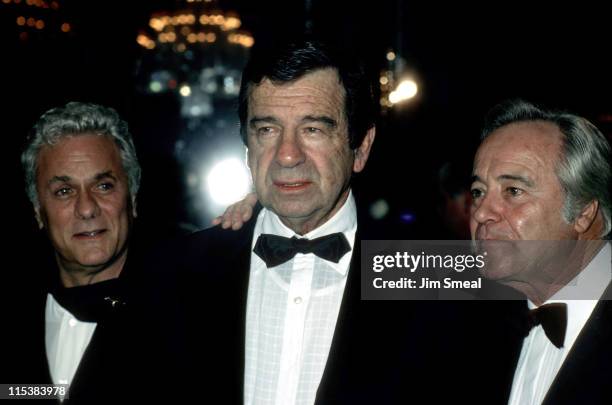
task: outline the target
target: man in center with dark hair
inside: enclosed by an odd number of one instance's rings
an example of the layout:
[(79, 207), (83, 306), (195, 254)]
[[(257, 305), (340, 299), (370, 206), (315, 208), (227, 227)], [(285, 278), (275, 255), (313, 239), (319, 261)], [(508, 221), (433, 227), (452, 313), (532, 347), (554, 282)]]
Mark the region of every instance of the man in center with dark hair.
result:
[(393, 315), (394, 302), (361, 302), (360, 267), (360, 241), (364, 234), (358, 223), (356, 202), (351, 189), (351, 177), (364, 169), (375, 137), (375, 105), (371, 85), (359, 63), (345, 61), (319, 42), (304, 41), (272, 50), (255, 49), (243, 73), (239, 112), (243, 139), (248, 149), (248, 160), (257, 196), (264, 208), (238, 232), (217, 227), (197, 233), (182, 241), (169, 257), (174, 274), (184, 274), (181, 298), (187, 303), (181, 315), (189, 326), (185, 332), (189, 378), (201, 381), (203, 369), (209, 368), (218, 378), (204, 396), (228, 403), (288, 405), (292, 404), (401, 403), (400, 396), (413, 397), (408, 388), (414, 382), (399, 370), (407, 366), (420, 373), (416, 364), (420, 348), (413, 351), (414, 358), (408, 358), (407, 349), (419, 346), (412, 339), (419, 335), (419, 328), (413, 329), (409, 339), (405, 331), (413, 312), (402, 311), (400, 323)]

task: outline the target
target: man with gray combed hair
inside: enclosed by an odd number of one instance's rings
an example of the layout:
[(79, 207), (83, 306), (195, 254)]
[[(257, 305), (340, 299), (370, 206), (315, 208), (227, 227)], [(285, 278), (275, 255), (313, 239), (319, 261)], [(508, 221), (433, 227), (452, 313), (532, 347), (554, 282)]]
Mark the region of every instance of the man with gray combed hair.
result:
[[(129, 373), (134, 347), (128, 343), (130, 322), (124, 312), (129, 302), (126, 276), (129, 240), (136, 211), (136, 195), (139, 189), (141, 170), (127, 125), (113, 109), (95, 104), (71, 102), (64, 106), (52, 109), (43, 114), (33, 127), (21, 158), (25, 176), (26, 193), (32, 203), (38, 225), (46, 234), (52, 246), (54, 259), (35, 264), (44, 269), (43, 291), (34, 291), (35, 282), (27, 293), (33, 297), (19, 307), (23, 314), (24, 328), (14, 328), (15, 359), (8, 358), (8, 382), (42, 384), (69, 384), (68, 403), (113, 402), (131, 384), (138, 373)], [(37, 349), (39, 342), (44, 342), (44, 356)], [(35, 322), (37, 313), (45, 314), (39, 322)], [(134, 267), (134, 259), (130, 259), (130, 267)]]
[(563, 207), (563, 214), (565, 219), (569, 223), (576, 219), (583, 207), (593, 200), (598, 201), (604, 223), (603, 237), (608, 238), (612, 227), (612, 200), (610, 188), (612, 175), (610, 171), (610, 146), (604, 135), (589, 121), (581, 117), (569, 113), (552, 111), (539, 108), (532, 104), (521, 100), (513, 100), (500, 104), (490, 111), (481, 136), (482, 141), (496, 130), (511, 123), (535, 121), (550, 122), (558, 127), (562, 136), (562, 155), (555, 171), (565, 193), (565, 199)]
[[(605, 239), (609, 237), (611, 226), (611, 148), (603, 134), (583, 117), (541, 108), (521, 100), (510, 100), (493, 108), (486, 119), (481, 144), (475, 156), (473, 174), (471, 232), (478, 245), (488, 247), (488, 261), (497, 263), (484, 269), (484, 276), (521, 291), (528, 299), (524, 320), (515, 323), (523, 326), (516, 342), (505, 347), (498, 342), (496, 349), (501, 356), (505, 353), (516, 353), (515, 362), (497, 373), (503, 385), (498, 389), (509, 394), (507, 404), (612, 403), (612, 393), (608, 377), (612, 372), (612, 302), (612, 248)], [(504, 381), (503, 375), (513, 376), (512, 381)], [(506, 336), (514, 334), (508, 329)]]

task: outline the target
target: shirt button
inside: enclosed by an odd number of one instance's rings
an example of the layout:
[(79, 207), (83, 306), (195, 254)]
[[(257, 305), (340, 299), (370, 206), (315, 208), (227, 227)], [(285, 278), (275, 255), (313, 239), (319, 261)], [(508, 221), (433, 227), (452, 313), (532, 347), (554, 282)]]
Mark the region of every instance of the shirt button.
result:
[(300, 297), (295, 297), (294, 299), (294, 303), (296, 304), (300, 304), (302, 302), (302, 298)]
[(74, 318), (72, 319), (70, 319), (69, 322), (69, 326), (72, 327), (76, 326), (77, 322)]

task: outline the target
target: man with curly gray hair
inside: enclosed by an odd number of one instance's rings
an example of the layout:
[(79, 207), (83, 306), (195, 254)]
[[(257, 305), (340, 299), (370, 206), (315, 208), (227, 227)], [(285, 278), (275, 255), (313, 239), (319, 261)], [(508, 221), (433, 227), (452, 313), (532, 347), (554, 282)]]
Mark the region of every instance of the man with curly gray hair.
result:
[[(28, 302), (27, 306), (44, 314), (44, 322), (29, 325), (27, 335), (18, 343), (31, 346), (32, 339), (45, 342), (45, 357), (38, 360), (17, 359), (12, 376), (21, 382), (69, 384), (69, 398), (88, 402), (94, 396), (106, 396), (105, 392), (117, 392), (117, 363), (121, 361), (121, 370), (125, 369), (130, 350), (121, 334), (129, 323), (124, 315), (126, 303), (126, 284), (124, 280), (129, 240), (136, 211), (136, 196), (139, 187), (141, 171), (133, 141), (126, 124), (113, 109), (94, 104), (71, 102), (64, 106), (51, 109), (42, 115), (32, 129), (21, 157), (27, 194), (32, 204), (39, 227), (44, 230), (53, 248), (54, 260), (42, 264), (46, 277), (44, 290), (34, 302)], [(101, 393), (96, 384), (108, 387)], [(22, 352), (38, 352), (29, 348)]]

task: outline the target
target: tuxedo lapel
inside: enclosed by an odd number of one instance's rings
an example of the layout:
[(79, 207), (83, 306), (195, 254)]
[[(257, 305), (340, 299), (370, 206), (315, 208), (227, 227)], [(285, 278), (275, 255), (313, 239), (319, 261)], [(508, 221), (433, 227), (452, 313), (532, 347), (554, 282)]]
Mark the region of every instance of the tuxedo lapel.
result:
[[(545, 404), (572, 403), (587, 403), (591, 404), (608, 403), (612, 400), (612, 391), (609, 378), (612, 372), (612, 301), (607, 300), (600, 300), (578, 337), (549, 390), (543, 402)], [(612, 289), (610, 284), (603, 296), (608, 298)]]
[(355, 368), (351, 364), (354, 360), (350, 349), (356, 338), (357, 324), (359, 313), (360, 289), (360, 242), (358, 234), (355, 239), (348, 276), (329, 354), (325, 368), (317, 393), (316, 404), (337, 403), (343, 398), (342, 390), (350, 386), (351, 372)]

